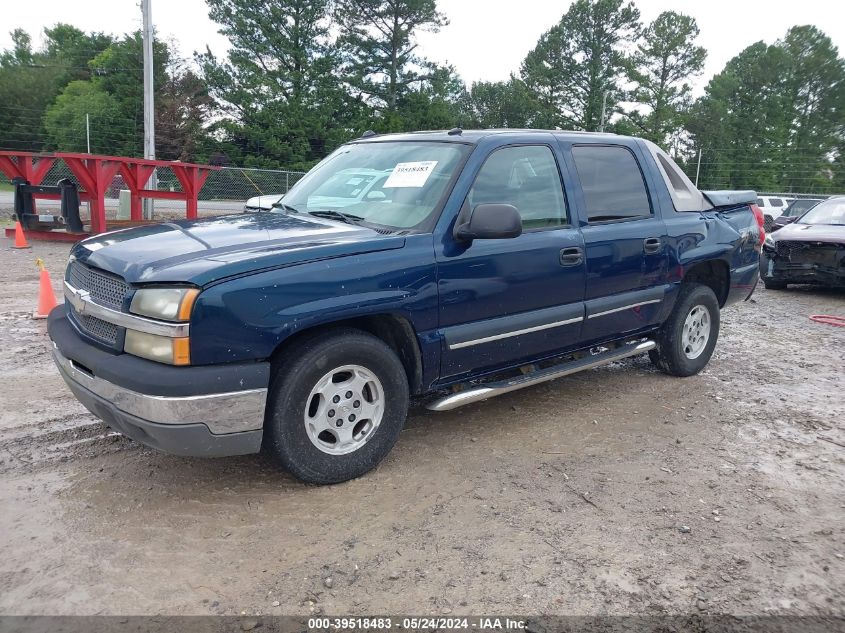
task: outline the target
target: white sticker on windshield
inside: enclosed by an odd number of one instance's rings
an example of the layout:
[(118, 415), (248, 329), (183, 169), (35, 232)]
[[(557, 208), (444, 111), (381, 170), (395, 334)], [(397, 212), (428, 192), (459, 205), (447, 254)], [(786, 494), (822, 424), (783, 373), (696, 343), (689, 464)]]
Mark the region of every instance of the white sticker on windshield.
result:
[(407, 162), (397, 164), (384, 184), (382, 188), (420, 187), (424, 186), (427, 180), (436, 166), (438, 161), (419, 161), (415, 162)]

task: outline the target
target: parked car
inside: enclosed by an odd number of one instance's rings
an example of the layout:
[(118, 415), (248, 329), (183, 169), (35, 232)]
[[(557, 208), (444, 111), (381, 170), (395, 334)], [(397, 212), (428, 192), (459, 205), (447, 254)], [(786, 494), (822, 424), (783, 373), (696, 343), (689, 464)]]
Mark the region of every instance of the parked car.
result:
[(786, 208), (794, 199), (785, 197), (775, 196), (759, 196), (756, 201), (757, 205), (764, 214), (764, 228), (767, 232), (771, 230), (775, 219), (781, 215)]
[(782, 215), (775, 219), (770, 229), (773, 233), (784, 226), (793, 222), (804, 213), (823, 200), (822, 198), (801, 198), (792, 201), (785, 209)]
[[(676, 377), (696, 374), (709, 362), (718, 338), (721, 308), (750, 297), (757, 280), (763, 221), (754, 192), (700, 192), (666, 154), (648, 141), (616, 135), (541, 131), (455, 131), (365, 137), (342, 146), (297, 183), (273, 212), (150, 225), (93, 237), (74, 245), (65, 277), (65, 303), (50, 314), (49, 329), (59, 370), (77, 399), (116, 430), (149, 446), (180, 455), (234, 455), (258, 452), (262, 445), (299, 479), (322, 484), (348, 480), (374, 468), (397, 442), (412, 397), (426, 400), (431, 410), (444, 411), (646, 352), (659, 369)], [(343, 181), (363, 169), (386, 174), (375, 200), (356, 196), (355, 203), (326, 208), (325, 183)]]
[(339, 172), (315, 189), (306, 202), (306, 210), (315, 209), (338, 209), (361, 203), (362, 201), (375, 202), (387, 200), (388, 195), (383, 188), (385, 182), (391, 173), (390, 169), (383, 170), (367, 169), (346, 169)]
[(274, 205), (281, 201), (285, 194), (264, 194), (247, 199), (244, 208), (244, 212), (255, 212), (270, 211)]
[(766, 237), (760, 263), (760, 272), (766, 289), (785, 289), (789, 283), (810, 284), (819, 284), (832, 287), (845, 287), (845, 196), (835, 196), (819, 203), (801, 216), (793, 223)]

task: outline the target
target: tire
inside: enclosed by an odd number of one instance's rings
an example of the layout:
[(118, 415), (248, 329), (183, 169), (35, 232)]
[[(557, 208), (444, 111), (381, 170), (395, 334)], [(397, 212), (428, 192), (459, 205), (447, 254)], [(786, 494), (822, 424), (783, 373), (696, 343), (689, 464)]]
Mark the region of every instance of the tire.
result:
[(763, 280), (764, 286), (767, 290), (783, 290), (787, 288), (787, 283), (782, 281), (767, 280), (765, 279)]
[(409, 394), (408, 380), (403, 365), (391, 348), (378, 338), (359, 330), (345, 328), (299, 341), (283, 352), (285, 359), (272, 379), (264, 432), (264, 446), (291, 473), (304, 482), (323, 485), (337, 483), (358, 477), (376, 467), (391, 450), (398, 438), (407, 417)]
[[(708, 363), (713, 353), (718, 337), (720, 321), (719, 303), (712, 289), (705, 285), (690, 283), (681, 285), (680, 292), (671, 314), (658, 333), (656, 338), (657, 348), (648, 353), (653, 364), (665, 373), (675, 376), (686, 377), (699, 373)], [(685, 328), (688, 324), (692, 324), (692, 336), (685, 334)]]

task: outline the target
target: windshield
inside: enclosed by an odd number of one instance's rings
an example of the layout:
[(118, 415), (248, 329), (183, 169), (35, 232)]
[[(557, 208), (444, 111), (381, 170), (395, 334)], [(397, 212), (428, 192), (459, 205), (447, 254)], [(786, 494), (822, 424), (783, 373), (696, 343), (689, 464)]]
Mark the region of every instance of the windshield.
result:
[(416, 227), (428, 219), (438, 206), (455, 171), (470, 147), (459, 143), (425, 142), (375, 142), (350, 144), (342, 147), (316, 166), (289, 191), (276, 211), (302, 212), (329, 215), (325, 212), (334, 212), (334, 216), (370, 223), (399, 230)]
[(839, 225), (845, 226), (845, 197), (823, 201), (814, 207), (800, 218), (796, 223), (800, 224)]

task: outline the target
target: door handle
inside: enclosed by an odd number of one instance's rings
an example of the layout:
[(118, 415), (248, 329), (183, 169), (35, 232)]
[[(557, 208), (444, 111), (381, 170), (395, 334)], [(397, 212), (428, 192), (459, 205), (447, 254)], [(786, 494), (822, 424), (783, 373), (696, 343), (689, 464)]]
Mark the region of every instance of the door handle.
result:
[(652, 237), (644, 239), (644, 251), (647, 253), (655, 253), (659, 252), (662, 246), (662, 240), (657, 237)]
[(575, 266), (580, 265), (583, 261), (583, 250), (579, 247), (569, 247), (569, 248), (560, 249), (559, 260), (561, 266)]

